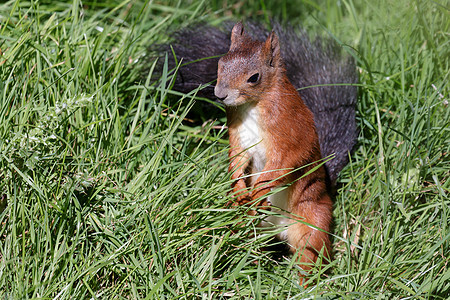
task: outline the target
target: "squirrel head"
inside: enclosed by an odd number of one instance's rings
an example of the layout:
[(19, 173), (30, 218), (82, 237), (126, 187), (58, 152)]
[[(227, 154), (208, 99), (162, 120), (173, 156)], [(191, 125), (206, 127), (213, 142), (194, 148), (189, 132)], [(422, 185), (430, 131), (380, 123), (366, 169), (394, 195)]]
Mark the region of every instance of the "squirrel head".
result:
[(277, 35), (272, 31), (266, 40), (262, 42), (252, 39), (244, 30), (242, 23), (240, 22), (233, 27), (231, 35), (231, 45), (228, 53), (219, 60), (218, 67), (218, 76), (214, 94), (228, 106), (236, 106), (251, 102), (255, 102), (259, 100), (263, 94), (271, 89), (280, 77), (280, 73), (285, 72), (281, 56), (279, 42)]

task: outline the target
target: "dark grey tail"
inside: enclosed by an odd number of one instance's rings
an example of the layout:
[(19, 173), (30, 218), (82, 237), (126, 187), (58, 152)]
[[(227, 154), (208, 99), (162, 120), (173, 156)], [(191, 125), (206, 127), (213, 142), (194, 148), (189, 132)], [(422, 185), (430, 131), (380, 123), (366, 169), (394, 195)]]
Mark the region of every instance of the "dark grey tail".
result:
[[(323, 158), (335, 153), (335, 158), (325, 164), (331, 182), (334, 186), (339, 173), (348, 162), (348, 156), (356, 142), (357, 132), (355, 117), (355, 108), (357, 96), (357, 88), (353, 84), (357, 83), (357, 75), (354, 61), (349, 57), (342, 54), (342, 50), (334, 41), (317, 39), (314, 44), (302, 30), (296, 31), (290, 27), (283, 27), (278, 24), (274, 24), (274, 30), (280, 37), (282, 53), (285, 63), (288, 76), (292, 83), (296, 87), (305, 103), (313, 113), (318, 134)], [(183, 65), (178, 72), (174, 89), (183, 92), (188, 92), (206, 83), (213, 82), (212, 84), (201, 91), (200, 95), (214, 100), (214, 82), (217, 77), (217, 64), (220, 57), (228, 51), (230, 43), (230, 34), (232, 23), (224, 24), (224, 29), (220, 29), (204, 24), (194, 26), (175, 32), (173, 36), (174, 40), (171, 44), (178, 59), (183, 59)], [(254, 23), (246, 23), (246, 30), (257, 39), (264, 40), (268, 35), (268, 31), (261, 25)], [(158, 50), (163, 51), (170, 51), (170, 45), (164, 45)], [(341, 84), (333, 86), (315, 86)]]

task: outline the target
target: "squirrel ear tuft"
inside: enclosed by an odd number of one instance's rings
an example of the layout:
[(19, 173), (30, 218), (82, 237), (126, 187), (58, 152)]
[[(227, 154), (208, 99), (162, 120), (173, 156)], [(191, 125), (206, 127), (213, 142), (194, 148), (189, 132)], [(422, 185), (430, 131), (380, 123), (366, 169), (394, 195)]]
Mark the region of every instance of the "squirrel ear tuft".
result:
[(278, 37), (273, 30), (269, 35), (266, 41), (265, 40), (264, 50), (269, 66), (273, 67), (278, 66), (280, 65), (281, 57), (279, 41)]
[(230, 50), (234, 48), (240, 44), (243, 38), (245, 33), (244, 28), (242, 22), (239, 22), (234, 25), (234, 26), (231, 33), (231, 41)]

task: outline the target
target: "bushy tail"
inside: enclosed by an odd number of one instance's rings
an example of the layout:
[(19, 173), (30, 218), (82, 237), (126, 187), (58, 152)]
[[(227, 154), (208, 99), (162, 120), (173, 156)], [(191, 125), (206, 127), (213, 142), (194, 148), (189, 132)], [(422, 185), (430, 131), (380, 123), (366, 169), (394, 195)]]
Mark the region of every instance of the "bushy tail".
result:
[[(353, 60), (349, 57), (342, 55), (342, 49), (333, 41), (318, 39), (313, 43), (302, 30), (297, 31), (290, 27), (283, 27), (278, 24), (274, 24), (274, 29), (280, 39), (283, 58), (286, 66), (287, 74), (292, 83), (296, 87), (305, 103), (313, 113), (318, 134), (323, 158), (335, 153), (335, 158), (329, 161), (325, 165), (331, 182), (333, 186), (339, 173), (348, 162), (348, 156), (356, 141), (357, 135), (355, 116), (355, 108), (357, 96), (357, 88), (351, 85), (357, 82), (356, 68)], [(178, 60), (183, 58), (183, 64), (180, 68), (177, 75), (174, 89), (183, 92), (188, 92), (206, 83), (213, 82), (199, 93), (203, 96), (214, 100), (214, 81), (217, 77), (217, 64), (220, 57), (229, 51), (230, 39), (230, 33), (233, 24), (227, 23), (221, 29), (204, 24), (194, 26), (177, 31), (173, 35), (174, 41), (169, 45), (163, 45), (158, 51), (170, 51), (172, 46)], [(261, 25), (254, 23), (246, 23), (246, 30), (256, 39), (265, 40), (269, 32)], [(317, 85), (331, 85), (329, 86), (315, 86)], [(172, 59), (172, 68), (174, 63)]]

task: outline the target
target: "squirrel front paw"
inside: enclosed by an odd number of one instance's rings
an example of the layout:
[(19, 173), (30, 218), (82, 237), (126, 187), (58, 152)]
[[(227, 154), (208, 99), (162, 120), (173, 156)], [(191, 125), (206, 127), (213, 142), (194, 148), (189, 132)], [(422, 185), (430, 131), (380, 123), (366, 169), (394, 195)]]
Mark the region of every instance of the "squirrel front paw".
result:
[(241, 206), (246, 205), (249, 203), (251, 203), (251, 199), (248, 194), (246, 195), (242, 195), (238, 196), (234, 199), (230, 200), (227, 204), (229, 206)]
[(264, 197), (267, 193), (270, 190), (264, 189), (257, 189), (252, 192), (251, 199), (254, 199), (255, 207), (255, 208), (268, 209), (266, 210), (270, 209), (270, 202), (269, 202), (267, 197)]

